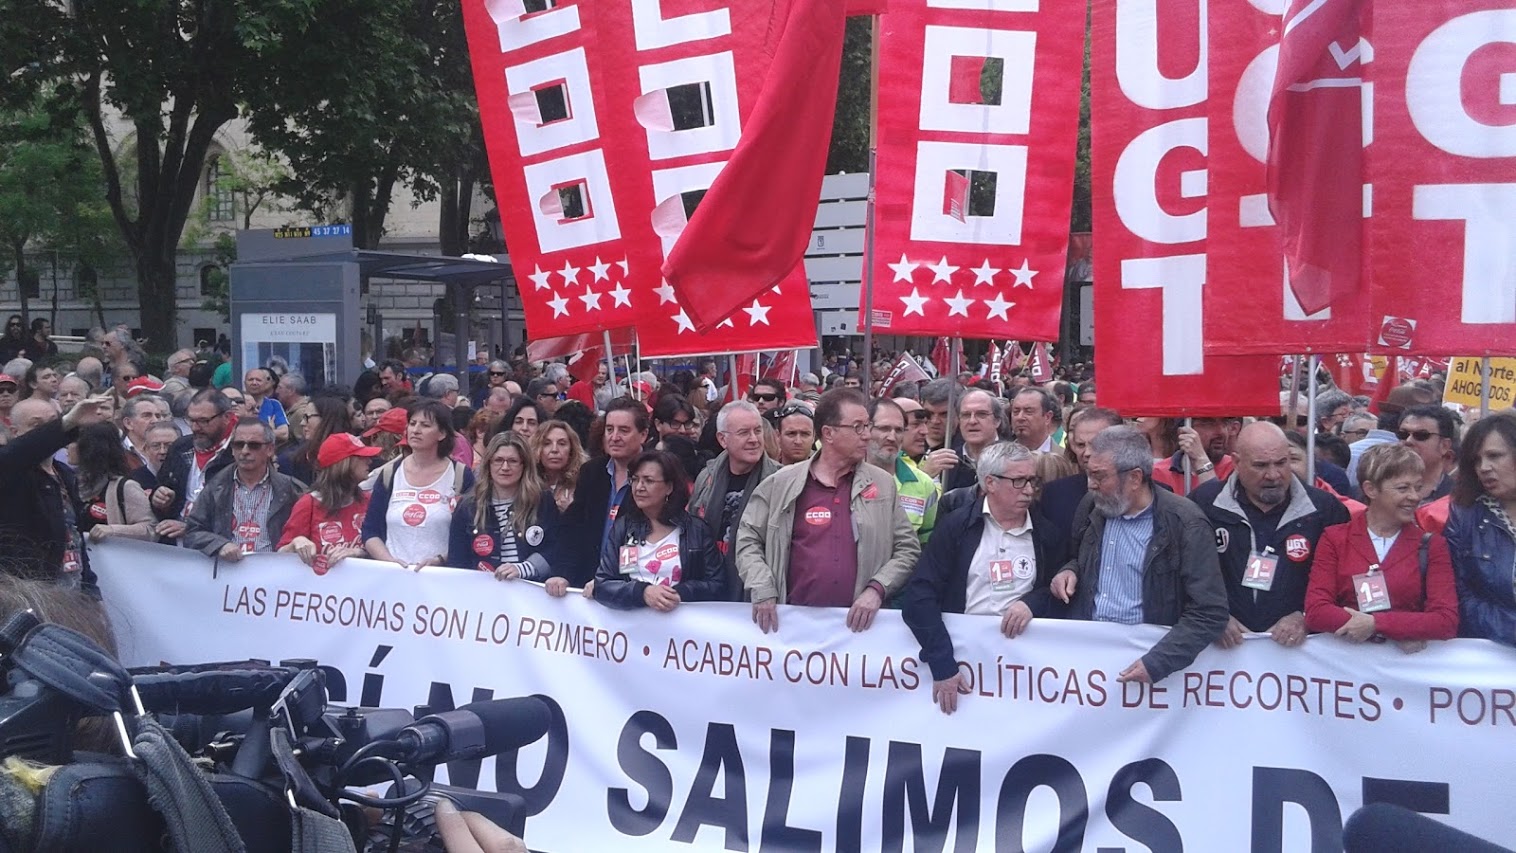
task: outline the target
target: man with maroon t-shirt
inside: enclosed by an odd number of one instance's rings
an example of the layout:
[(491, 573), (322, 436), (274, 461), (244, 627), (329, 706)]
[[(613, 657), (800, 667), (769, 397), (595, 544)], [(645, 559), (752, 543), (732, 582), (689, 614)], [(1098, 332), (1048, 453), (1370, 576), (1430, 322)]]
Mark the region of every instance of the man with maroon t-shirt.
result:
[(856, 389), (838, 388), (823, 395), (815, 412), (822, 447), (815, 457), (783, 468), (757, 485), (739, 524), (736, 565), (753, 604), (754, 620), (765, 633), (778, 629), (778, 604), (849, 608), (846, 625), (855, 632), (868, 629), (880, 605), (904, 585), (919, 558), (920, 544), (910, 521), (899, 504), (893, 474), (865, 463), (870, 427), (866, 397)]

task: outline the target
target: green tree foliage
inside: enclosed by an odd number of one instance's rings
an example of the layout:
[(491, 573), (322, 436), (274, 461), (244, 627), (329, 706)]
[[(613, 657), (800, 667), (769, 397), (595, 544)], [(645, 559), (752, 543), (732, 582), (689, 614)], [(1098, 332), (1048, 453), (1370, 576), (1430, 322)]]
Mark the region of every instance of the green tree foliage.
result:
[[(270, 86), (271, 58), (295, 45), (317, 54), (304, 38), (323, 3), (318, 0), (75, 0), (66, 4), (31, 0), (0, 0), (0, 74), (25, 67), (26, 75), (53, 85), (53, 98), (73, 98), (83, 111), (101, 169), (107, 202), (137, 276), (143, 331), (155, 349), (176, 343), (177, 250), (200, 183), (205, 162), (218, 130), (238, 115), (238, 104)], [(120, 139), (114, 131), (117, 115), (129, 128)]]
[(827, 167), (828, 174), (866, 172), (869, 168), (871, 69), (872, 54), (871, 39), (871, 18), (854, 16), (847, 21), (844, 49), (839, 76), (839, 87)]
[[(374, 249), (384, 234), (384, 225), (396, 188), (409, 184), (423, 201), (443, 194), (472, 196), (482, 146), (458, 3), (439, 0), (325, 0), (307, 38), (280, 43), (269, 54), (270, 85), (248, 95), (245, 112), (256, 142), (287, 161), (292, 176), (279, 187), (299, 207), (325, 219), (344, 207), (350, 216), (355, 246)], [(446, 228), (450, 235), (466, 234), (468, 217), (464, 214), (461, 227)], [(459, 204), (455, 198), (450, 206), (456, 216)]]
[(28, 255), (51, 252), (55, 268), (61, 261), (79, 265), (100, 264), (103, 255), (119, 247), (113, 239), (114, 227), (102, 198), (100, 169), (77, 113), (68, 102), (50, 104), (60, 108), (52, 111), (39, 90), (30, 105), (0, 107), (0, 248), (0, 272), (13, 269), (18, 280), (22, 315), (29, 319), (30, 309), (27, 283), (37, 283), (39, 271), (28, 266)]

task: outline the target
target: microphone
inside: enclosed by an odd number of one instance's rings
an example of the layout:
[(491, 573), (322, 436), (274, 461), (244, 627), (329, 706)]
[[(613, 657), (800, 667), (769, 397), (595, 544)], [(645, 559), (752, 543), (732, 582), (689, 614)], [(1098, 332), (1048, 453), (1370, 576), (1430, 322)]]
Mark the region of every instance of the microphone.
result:
[(1416, 853), (1435, 850), (1456, 850), (1471, 853), (1511, 853), (1506, 849), (1405, 808), (1387, 803), (1377, 803), (1362, 807), (1347, 820), (1343, 830), (1343, 845), (1346, 853)]
[(398, 748), (396, 760), (412, 764), (436, 764), (481, 758), (530, 744), (545, 735), (551, 722), (551, 712), (546, 702), (536, 696), (475, 702), (455, 710), (426, 716), (398, 732), (395, 739)]

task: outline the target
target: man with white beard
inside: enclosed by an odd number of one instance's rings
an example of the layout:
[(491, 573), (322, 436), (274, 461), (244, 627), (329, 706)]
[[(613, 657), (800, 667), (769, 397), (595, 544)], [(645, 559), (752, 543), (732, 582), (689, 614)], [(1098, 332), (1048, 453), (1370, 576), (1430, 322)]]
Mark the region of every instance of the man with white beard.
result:
[(1069, 619), (1172, 626), (1170, 631), (1144, 655), (1119, 674), (1120, 682), (1154, 683), (1190, 665), (1202, 649), (1219, 638), (1228, 626), (1229, 612), (1226, 592), (1219, 566), (1215, 534), (1203, 511), (1190, 501), (1152, 484), (1152, 452), (1144, 434), (1132, 426), (1117, 426), (1103, 430), (1094, 437), (1086, 470), (1089, 490), (1080, 511), (1091, 515), (1074, 558), (1051, 581), (1051, 594), (1070, 605)]

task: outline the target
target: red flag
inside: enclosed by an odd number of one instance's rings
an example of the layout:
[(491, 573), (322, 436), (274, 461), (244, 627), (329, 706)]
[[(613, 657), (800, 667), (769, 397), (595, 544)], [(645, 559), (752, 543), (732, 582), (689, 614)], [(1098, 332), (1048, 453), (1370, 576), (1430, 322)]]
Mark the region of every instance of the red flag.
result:
[(1363, 129), (1359, 44), (1368, 5), (1360, 0), (1291, 0), (1283, 16), (1277, 68), (1269, 108), (1268, 196), (1270, 209), (1279, 225), (1291, 289), (1305, 312), (1312, 315), (1332, 305), (1338, 296), (1358, 291), (1362, 259)]
[(1011, 340), (1006, 343), (1002, 360), (1002, 376), (1010, 376), (1014, 374), (1022, 362), (1023, 354), (1019, 341)]
[(1002, 382), (1002, 372), (1003, 364), (999, 345), (995, 342), (991, 340), (989, 353), (987, 359), (987, 369), (990, 381), (999, 386)]
[(1030, 360), (1031, 377), (1033, 382), (1040, 385), (1053, 379), (1053, 368), (1050, 353), (1050, 345), (1045, 342), (1033, 343)]
[(1383, 373), (1380, 377), (1368, 409), (1376, 415), (1380, 414), (1380, 407), (1388, 398), (1391, 391), (1400, 384), (1400, 356), (1390, 356)]
[(908, 351), (901, 355), (884, 381), (881, 393), (886, 396), (897, 386), (902, 383), (926, 381), (930, 378)]
[(1190, 0), (1160, 0), (1145, 5), (1094, 0), (1091, 19), (1091, 113), (1098, 117), (1092, 127), (1091, 166), (1094, 230), (1102, 236), (1094, 248), (1095, 330), (1101, 403), (1130, 416), (1229, 416), (1278, 412), (1277, 362), (1272, 355), (1224, 358), (1207, 355), (1204, 347), (1214, 327), (1206, 304), (1215, 285), (1206, 281), (1207, 215), (1201, 196), (1206, 177), (1207, 76), (1212, 54), (1205, 49), (1205, 7)]
[(764, 375), (765, 378), (773, 378), (789, 384), (794, 376), (798, 350), (785, 350), (778, 352)]
[(761, 91), (730, 159), (696, 210), (683, 237), (670, 252), (662, 270), (698, 331), (707, 332), (751, 301), (766, 293), (802, 264), (819, 200), (829, 147), (845, 30), (844, 0), (793, 0), (773, 3), (769, 26), (780, 31), (773, 59)]
[[(1077, 149), (1079, 71), (1083, 56), (1083, 20), (1058, 3), (892, 0), (889, 14), (883, 17), (878, 52), (879, 86), (873, 305), (876, 331), (894, 335), (946, 335), (975, 339), (1054, 339), (1059, 333), (1070, 236), (1068, 224)], [(987, 68), (998, 72), (1000, 96), (987, 100), (980, 80)]]
[(952, 374), (949, 362), (950, 347), (947, 338), (939, 336), (936, 340), (930, 355), (930, 359), (937, 371), (939, 376), (948, 376)]

